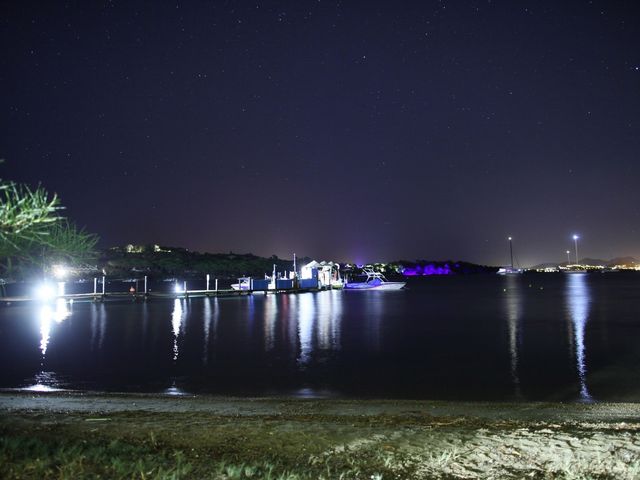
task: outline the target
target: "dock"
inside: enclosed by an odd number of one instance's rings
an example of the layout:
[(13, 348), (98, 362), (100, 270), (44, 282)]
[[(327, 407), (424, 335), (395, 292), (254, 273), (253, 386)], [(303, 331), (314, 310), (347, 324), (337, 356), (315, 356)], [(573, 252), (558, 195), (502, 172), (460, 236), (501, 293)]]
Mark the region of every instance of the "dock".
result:
[[(148, 276), (129, 280), (111, 279), (105, 275), (93, 278), (93, 288), (91, 292), (79, 293), (66, 293), (64, 277), (46, 279), (31, 295), (17, 296), (0, 296), (0, 305), (29, 302), (48, 303), (60, 300), (68, 301), (101, 302), (112, 300), (146, 301), (154, 299), (178, 299), (212, 297), (235, 297), (260, 294), (294, 294), (327, 290), (339, 287), (332, 283), (334, 270), (338, 279), (337, 264), (324, 262), (318, 263), (314, 261), (304, 267), (305, 273), (300, 277), (294, 272), (289, 272), (289, 276), (278, 276), (275, 264), (271, 278), (256, 279), (249, 277), (238, 278), (237, 288), (218, 289), (219, 280), (208, 273), (205, 278), (206, 289), (187, 289), (188, 280), (175, 281), (175, 288), (170, 291), (156, 292), (148, 288)], [(114, 281), (133, 284), (127, 291), (107, 291), (107, 284)]]
[(57, 295), (49, 299), (45, 300), (35, 297), (24, 296), (8, 297), (0, 297), (0, 304), (27, 303), (41, 303), (49, 301), (63, 300), (77, 302), (101, 302), (115, 300), (147, 301), (155, 299), (179, 299), (213, 297), (237, 297), (253, 295), (294, 294), (326, 290), (329, 288), (321, 287), (316, 288), (298, 288), (275, 290), (241, 290), (229, 289), (207, 290), (189, 290), (177, 292), (103, 292), (97, 292)]

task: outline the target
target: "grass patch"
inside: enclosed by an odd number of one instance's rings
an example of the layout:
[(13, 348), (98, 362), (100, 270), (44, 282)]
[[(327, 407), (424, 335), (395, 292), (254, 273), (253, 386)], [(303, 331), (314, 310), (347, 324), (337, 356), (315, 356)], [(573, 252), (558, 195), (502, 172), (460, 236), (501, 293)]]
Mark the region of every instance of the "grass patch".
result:
[[(178, 479), (189, 478), (227, 480), (267, 480), (352, 479), (365, 478), (369, 479), (398, 478), (392, 471), (390, 460), (377, 451), (353, 450), (347, 447), (321, 455), (309, 454), (310, 447), (305, 441), (299, 442), (296, 449), (290, 448), (297, 436), (292, 431), (280, 436), (252, 427), (252, 434), (246, 425), (239, 424), (233, 436), (228, 428), (211, 433), (195, 440), (197, 448), (186, 446), (183, 435), (175, 435), (172, 441), (163, 430), (140, 433), (142, 425), (135, 425), (136, 435), (120, 437), (118, 426), (131, 429), (131, 423), (110, 422), (110, 428), (97, 432), (86, 429), (86, 422), (61, 419), (61, 423), (45, 422), (38, 415), (38, 422), (31, 424), (23, 417), (0, 421), (0, 465), (4, 465), (1, 478), (12, 479), (131, 479)], [(209, 438), (209, 446), (205, 445), (204, 437)], [(255, 420), (251, 418), (251, 424), (255, 427)], [(222, 445), (228, 440), (227, 449)], [(247, 446), (243, 451), (241, 443)]]
[(0, 464), (4, 465), (2, 475), (6, 479), (52, 478), (61, 479), (99, 478), (126, 479), (130, 478), (153, 479), (168, 479), (187, 478), (193, 470), (193, 466), (186, 460), (184, 454), (179, 451), (169, 452), (155, 451), (116, 440), (106, 442), (96, 441), (81, 441), (17, 435), (8, 435), (4, 431), (0, 441)]
[(433, 417), (417, 415), (329, 415), (322, 413), (284, 413), (280, 415), (224, 415), (201, 412), (153, 412), (149, 411), (69, 412), (64, 413), (22, 410), (0, 415), (0, 477), (11, 479), (126, 479), (307, 480), (351, 479), (384, 480), (398, 479), (518, 478), (579, 480), (595, 479), (636, 480), (640, 471), (640, 426), (634, 423), (593, 425), (495, 420), (460, 417)]

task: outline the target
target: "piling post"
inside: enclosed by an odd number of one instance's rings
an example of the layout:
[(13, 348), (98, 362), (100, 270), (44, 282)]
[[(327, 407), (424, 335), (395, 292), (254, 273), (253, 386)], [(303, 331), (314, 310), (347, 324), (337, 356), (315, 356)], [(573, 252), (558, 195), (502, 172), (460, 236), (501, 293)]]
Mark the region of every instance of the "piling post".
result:
[(187, 282), (185, 280), (183, 283), (183, 289), (185, 298), (188, 298), (187, 286)]
[(104, 275), (102, 277), (102, 300), (104, 301), (106, 289), (105, 287), (106, 285), (106, 279)]
[(93, 294), (96, 295), (97, 293), (97, 277), (94, 277), (93, 288)]
[(218, 289), (218, 280), (216, 277), (215, 282), (215, 290), (217, 293)]
[(206, 276), (206, 290), (209, 291), (210, 283), (210, 276), (208, 273)]

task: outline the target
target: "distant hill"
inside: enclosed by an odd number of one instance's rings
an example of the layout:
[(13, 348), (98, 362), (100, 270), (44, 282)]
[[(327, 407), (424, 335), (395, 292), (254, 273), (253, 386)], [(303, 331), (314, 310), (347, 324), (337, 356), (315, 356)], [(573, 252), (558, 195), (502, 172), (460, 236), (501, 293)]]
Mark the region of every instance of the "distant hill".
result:
[(589, 258), (584, 258), (580, 260), (580, 264), (589, 265), (602, 265), (610, 267), (617, 265), (626, 265), (637, 264), (638, 260), (636, 258), (629, 256), (624, 257), (618, 257), (608, 260)]
[(621, 265), (636, 264), (640, 263), (640, 260), (630, 256), (625, 256), (627, 257), (619, 257), (609, 260), (609, 262), (606, 266)]
[[(629, 256), (623, 257), (617, 257), (609, 260), (590, 258), (585, 258), (581, 259), (579, 263), (583, 265), (600, 265), (608, 267), (612, 267), (616, 265), (627, 265), (640, 264), (640, 260), (636, 259), (635, 257)], [(567, 265), (567, 262), (555, 263), (543, 263), (529, 268), (534, 269), (540, 269), (557, 267), (559, 265)]]
[[(274, 255), (267, 258), (254, 255), (250, 253), (242, 254), (232, 252), (226, 253), (207, 253), (193, 252), (183, 248), (153, 245), (135, 246), (134, 244), (121, 247), (114, 247), (104, 251), (100, 259), (99, 268), (104, 270), (108, 276), (126, 278), (133, 276), (147, 275), (159, 278), (177, 276), (181, 277), (213, 274), (220, 278), (236, 278), (247, 275), (260, 277), (271, 272), (275, 263), (278, 272), (290, 271), (293, 267), (292, 260), (281, 259)], [(299, 258), (299, 265), (307, 263), (310, 259), (304, 258)]]

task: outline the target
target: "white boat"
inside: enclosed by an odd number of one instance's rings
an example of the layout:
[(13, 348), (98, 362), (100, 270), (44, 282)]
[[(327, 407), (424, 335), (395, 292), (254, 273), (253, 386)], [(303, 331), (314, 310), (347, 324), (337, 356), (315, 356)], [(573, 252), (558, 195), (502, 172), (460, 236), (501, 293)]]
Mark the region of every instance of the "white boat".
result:
[(515, 268), (507, 266), (508, 267), (500, 267), (498, 271), (497, 270), (497, 274), (502, 275), (510, 275), (519, 274), (523, 273), (523, 269)]
[(232, 289), (235, 290), (250, 290), (251, 288), (251, 278), (249, 277), (242, 277), (238, 279), (238, 283), (231, 284)]
[(403, 288), (406, 284), (406, 282), (391, 282), (386, 279), (382, 273), (375, 272), (370, 268), (363, 268), (363, 273), (367, 276), (365, 282), (349, 282), (344, 285), (344, 289), (363, 290), (398, 290)]

